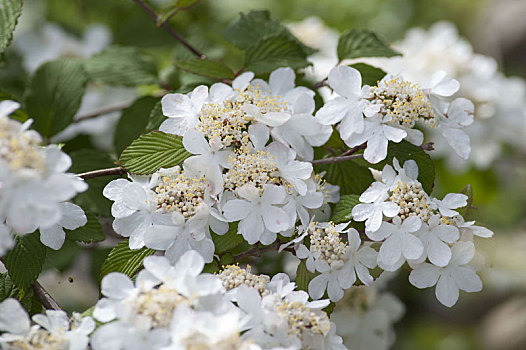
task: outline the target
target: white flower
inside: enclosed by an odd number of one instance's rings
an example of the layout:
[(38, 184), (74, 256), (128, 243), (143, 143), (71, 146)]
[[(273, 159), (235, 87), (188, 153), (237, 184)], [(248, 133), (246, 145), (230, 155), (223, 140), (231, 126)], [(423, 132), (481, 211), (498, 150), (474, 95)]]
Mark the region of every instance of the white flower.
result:
[(222, 171), (228, 164), (228, 159), (231, 153), (231, 152), (219, 150), (219, 147), (206, 141), (202, 133), (192, 129), (187, 131), (183, 138), (183, 144), (186, 150), (195, 155), (188, 158), (184, 161), (185, 170), (186, 168), (195, 173), (204, 176), (208, 182), (210, 192), (213, 196), (219, 194), (223, 189), (223, 180)]
[(203, 106), (206, 102), (209, 96), (208, 91), (208, 87), (201, 85), (186, 95), (178, 93), (165, 95), (161, 101), (163, 113), (165, 116), (169, 118), (162, 123), (159, 129), (161, 131), (178, 135), (183, 136), (188, 130), (196, 127), (199, 121), (199, 117)]
[(231, 199), (223, 206), (224, 216), (230, 222), (239, 220), (238, 231), (250, 245), (260, 241), (264, 244), (271, 244), (276, 238), (276, 233), (283, 231), (291, 227), (295, 223), (291, 223), (291, 217), (279, 205), (285, 201), (286, 193), (282, 186), (270, 185), (264, 185), (262, 195), (256, 186), (248, 184), (238, 189), (237, 192), (242, 199)]
[(8, 298), (3, 301), (0, 305), (0, 331), (4, 331), (7, 333), (0, 335), (0, 347), (8, 349), (33, 349), (34, 346), (46, 346), (46, 348), (56, 348), (72, 350), (82, 350), (87, 349), (89, 340), (88, 336), (95, 328), (95, 322), (89, 316), (82, 319), (77, 318), (77, 322), (71, 325), (67, 315), (64, 311), (47, 310), (45, 314), (35, 314), (32, 319), (37, 325), (32, 326), (28, 314), (16, 299)]
[(338, 129), (343, 140), (347, 140), (354, 134), (359, 134), (363, 132), (365, 128), (363, 113), (366, 106), (366, 102), (365, 98), (369, 97), (369, 86), (362, 87), (362, 82), (360, 72), (353, 68), (345, 66), (339, 66), (332, 69), (328, 77), (328, 81), (329, 85), (340, 97), (329, 101), (316, 113), (316, 117), (321, 124), (326, 125), (332, 125), (341, 122)]
[(449, 245), (457, 241), (460, 235), (457, 227), (451, 225), (441, 224), (440, 216), (434, 214), (428, 221), (428, 223), (422, 223), (421, 229), (415, 233), (420, 239), (424, 246), (423, 254), (419, 260), (428, 258), (432, 264), (442, 267), (447, 265), (451, 258), (451, 250)]
[(151, 184), (138, 177), (132, 177), (132, 182), (125, 179), (117, 179), (110, 182), (103, 190), (103, 195), (114, 202), (111, 209), (112, 215), (115, 219), (112, 225), (115, 232), (125, 237), (130, 237), (129, 245), (131, 249), (138, 249), (144, 246), (144, 233), (147, 228), (152, 225), (155, 220), (155, 216), (159, 216), (156, 212), (157, 207), (154, 192), (150, 190)]
[(166, 257), (149, 257), (144, 260), (145, 269), (138, 274), (135, 284), (129, 277), (121, 273), (113, 272), (105, 276), (101, 283), (101, 292), (104, 297), (96, 305), (92, 315), (101, 322), (107, 322), (117, 319), (138, 330), (151, 331), (160, 328), (168, 328), (172, 320), (173, 311), (181, 305), (199, 307), (202, 301), (209, 310), (219, 309), (224, 303), (220, 300), (224, 299), (219, 293), (223, 290), (221, 281), (218, 276), (207, 274), (200, 274), (204, 266), (204, 261), (200, 254), (194, 251), (188, 251), (172, 266)]
[(439, 129), (442, 135), (458, 155), (465, 160), (469, 157), (471, 150), (470, 138), (466, 132), (461, 129), (472, 124), (473, 120), (474, 106), (472, 102), (463, 98), (458, 98), (451, 102), (446, 113), (440, 117)]
[(420, 229), (422, 222), (420, 218), (416, 216), (410, 216), (403, 221), (399, 216), (393, 218), (392, 223), (383, 222), (379, 229), (373, 232), (366, 230), (367, 236), (376, 241), (381, 241), (386, 240), (382, 244), (378, 256), (378, 263), (386, 266), (386, 267), (395, 265), (402, 257), (406, 259), (417, 259), (422, 255), (424, 248), (422, 243), (416, 236), (412, 234)]
[(63, 57), (88, 57), (98, 52), (111, 43), (111, 31), (107, 26), (100, 24), (90, 24), (84, 31), (83, 36), (80, 40), (67, 33), (59, 26), (53, 23), (47, 23), (33, 32), (24, 33), (13, 41), (14, 48), (23, 56), (23, 63), (24, 67), (28, 72), (32, 73), (42, 64), (48, 61)]
[(450, 193), (445, 196), (443, 200), (439, 200), (435, 198), (432, 199), (433, 204), (439, 211), (441, 215), (448, 217), (453, 217), (459, 215), (459, 213), (453, 209), (461, 208), (467, 205), (468, 196), (461, 194), (454, 193)]
[[(364, 284), (368, 285), (372, 283), (373, 279), (368, 270), (376, 266), (377, 253), (371, 248), (367, 246), (361, 246), (361, 241), (358, 232), (354, 229), (345, 230), (349, 238), (349, 244), (340, 252), (330, 245), (341, 246), (341, 243), (332, 238), (324, 240), (330, 244), (321, 245), (321, 249), (326, 249), (319, 252), (320, 246), (316, 235), (311, 235), (311, 252), (313, 249), (314, 266), (321, 274), (313, 278), (310, 282), (308, 288), (310, 296), (314, 299), (320, 299), (326, 290), (331, 301), (336, 302), (340, 300), (344, 294), (344, 290), (350, 288), (356, 281), (357, 276)], [(332, 260), (339, 252), (340, 256)], [(326, 230), (329, 234), (326, 233), (326, 237), (330, 237), (330, 233)], [(330, 260), (326, 259), (331, 256)]]
[(292, 193), (292, 195), (287, 196), (287, 204), (285, 204), (283, 208), (287, 211), (295, 223), (296, 220), (296, 213), (299, 218), (301, 224), (305, 227), (309, 225), (310, 217), (309, 210), (318, 209), (324, 204), (325, 196), (323, 192), (319, 191), (315, 183), (312, 179), (306, 180), (307, 187), (307, 191), (303, 196), (296, 192)]
[(450, 307), (456, 303), (459, 297), (459, 290), (463, 290), (467, 292), (476, 292), (482, 290), (482, 282), (475, 272), (474, 269), (467, 265), (473, 258), (475, 253), (475, 248), (472, 242), (457, 242), (452, 248), (452, 256), (448, 265), (444, 267), (439, 267), (426, 263), (424, 263), (412, 271), (409, 277), (409, 282), (418, 288), (427, 288), (436, 285), (435, 293), (438, 300), (445, 306)]
[(32, 121), (30, 120), (23, 124), (8, 117), (19, 105), (11, 101), (1, 101), (0, 107), (0, 220), (5, 221), (8, 227), (16, 233), (23, 234), (32, 232), (39, 228), (44, 229), (50, 228), (57, 224), (61, 217), (61, 203), (70, 199), (78, 193), (87, 190), (87, 185), (84, 181), (73, 174), (65, 173), (71, 165), (71, 158), (55, 146), (40, 147), (41, 137), (37, 132), (28, 129)]
[(87, 218), (82, 208), (72, 203), (64, 202), (60, 204), (62, 214), (60, 220), (54, 225), (50, 227), (40, 229), (40, 239), (43, 244), (53, 249), (57, 250), (61, 248), (65, 240), (66, 235), (64, 229), (73, 230), (79, 227), (84, 226), (87, 222)]
[(363, 131), (359, 133), (352, 134), (349, 138), (342, 138), (345, 143), (350, 147), (354, 147), (362, 144), (366, 142), (367, 146), (364, 152), (364, 158), (370, 163), (375, 164), (386, 158), (387, 154), (388, 141), (392, 141), (398, 143), (408, 135), (407, 132), (399, 128), (392, 126), (387, 122), (391, 121), (378, 114), (371, 117), (366, 118)]
[(357, 221), (365, 221), (366, 229), (368, 231), (373, 232), (379, 229), (383, 219), (383, 215), (390, 217), (396, 216), (400, 212), (400, 207), (395, 203), (388, 201), (386, 201), (388, 197), (387, 188), (383, 183), (376, 182), (361, 195), (359, 199), (362, 203), (353, 207), (352, 212), (353, 219)]
[(393, 324), (401, 318), (404, 312), (404, 306), (397, 297), (389, 293), (378, 293), (374, 287), (353, 287), (354, 297), (363, 302), (353, 304), (353, 306), (343, 305), (335, 310), (331, 318), (336, 324), (340, 333), (344, 339), (344, 342), (352, 349), (365, 349), (386, 350), (390, 349), (395, 340), (395, 334)]
[(145, 229), (144, 236), (144, 242), (146, 246), (153, 249), (165, 251), (165, 255), (173, 261), (177, 261), (185, 252), (193, 250), (198, 251), (207, 262), (213, 261), (214, 244), (208, 234), (208, 227), (210, 214), (208, 209), (205, 204), (197, 206), (195, 214), (187, 220), (179, 213), (172, 213), (172, 221), (169, 225), (155, 224)]
[(303, 162), (295, 160), (296, 156), (295, 152), (282, 144), (278, 142), (274, 142), (265, 148), (273, 159), (281, 177), (291, 185), (292, 185), (297, 192), (301, 195), (305, 195), (307, 192), (307, 187), (306, 180), (310, 178), (312, 174), (313, 168), (311, 162)]
[(483, 238), (489, 238), (493, 236), (493, 232), (485, 227), (475, 225), (475, 221), (465, 222), (463, 216), (458, 215), (453, 218), (454, 225), (460, 229), (461, 237), (462, 240), (473, 241), (473, 236), (477, 236)]
[(170, 344), (170, 339), (168, 330), (164, 329), (158, 329), (150, 330), (138, 327), (130, 327), (130, 325), (121, 321), (116, 321), (104, 325), (98, 328), (93, 334), (90, 341), (91, 347), (95, 350), (134, 350), (151, 349), (153, 350), (162, 349)]
[(449, 104), (450, 97), (454, 95), (459, 89), (460, 85), (458, 81), (452, 78), (447, 77), (447, 73), (444, 71), (437, 71), (429, 79), (422, 82), (422, 89), (429, 98), (431, 104), (438, 114), (442, 114), (446, 111)]

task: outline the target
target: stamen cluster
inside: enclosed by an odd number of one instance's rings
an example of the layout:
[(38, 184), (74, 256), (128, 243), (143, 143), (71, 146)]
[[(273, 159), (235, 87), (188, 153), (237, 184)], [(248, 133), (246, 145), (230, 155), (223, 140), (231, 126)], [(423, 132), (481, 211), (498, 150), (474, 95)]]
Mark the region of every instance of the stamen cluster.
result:
[(268, 294), (268, 290), (265, 288), (270, 279), (267, 275), (257, 275), (251, 273), (251, 266), (247, 265), (246, 269), (241, 268), (237, 265), (228, 265), (220, 272), (219, 276), (226, 290), (231, 290), (238, 287), (242, 285), (246, 285), (253, 288), (257, 289), (260, 295), (264, 295)]
[(381, 113), (391, 119), (391, 123), (399, 125), (408, 128), (413, 128), (417, 122), (422, 122), (427, 126), (433, 128), (437, 125), (437, 120), (430, 102), (418, 84), (406, 81), (398, 77), (389, 80), (381, 81), (377, 86), (371, 87), (371, 98), (373, 103), (382, 104)]
[(319, 253), (322, 258), (330, 265), (333, 261), (341, 261), (345, 259), (349, 247), (348, 243), (342, 241), (340, 233), (335, 230), (335, 226), (330, 222), (327, 227), (324, 228), (317, 226), (314, 222), (309, 225), (310, 249), (312, 253)]
[(173, 174), (160, 176), (158, 184), (155, 189), (156, 194), (155, 198), (157, 205), (157, 211), (161, 213), (178, 212), (186, 218), (189, 218), (196, 214), (197, 208), (204, 200), (205, 192), (207, 185), (205, 177), (193, 178), (188, 178), (177, 169)]

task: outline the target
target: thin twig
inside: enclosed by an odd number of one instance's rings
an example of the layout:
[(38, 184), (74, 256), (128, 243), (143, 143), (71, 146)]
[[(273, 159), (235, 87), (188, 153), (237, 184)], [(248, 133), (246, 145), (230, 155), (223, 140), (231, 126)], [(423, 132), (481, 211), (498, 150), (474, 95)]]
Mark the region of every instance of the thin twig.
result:
[(44, 307), (45, 309), (52, 310), (63, 310), (42, 285), (37, 281), (35, 281), (32, 286), (34, 294), (34, 295)]
[(129, 107), (132, 103), (125, 103), (117, 105), (100, 109), (83, 115), (77, 118), (73, 121), (73, 123), (77, 123), (82, 121), (85, 120), (90, 119), (106, 114), (119, 111)]
[(318, 82), (311, 86), (311, 89), (315, 90), (316, 89), (323, 87), (327, 81), (327, 78), (324, 79)]
[(283, 242), (278, 241), (268, 246), (260, 248), (258, 247), (252, 249), (234, 256), (233, 258), (236, 263), (239, 259), (251, 256), (259, 256), (263, 253), (269, 251), (274, 250), (279, 247), (282, 243)]
[(344, 156), (342, 155), (333, 157), (316, 160), (313, 160), (312, 163), (314, 165), (326, 164), (330, 164), (337, 163), (354, 159), (358, 159), (364, 156), (361, 154), (352, 154), (354, 155), (350, 155)]
[(105, 176), (116, 175), (122, 175), (126, 174), (126, 172), (124, 168), (120, 167), (114, 167), (116, 168), (112, 168), (96, 170), (79, 174), (77, 174), (77, 176), (84, 179), (88, 179)]
[[(167, 22), (161, 24), (161, 27), (165, 29), (169, 34), (177, 40), (190, 51), (196, 56), (201, 59), (206, 59), (207, 57), (202, 53), (195, 48), (189, 43), (172, 28)], [(144, 1), (140, 0), (132, 0), (136, 3), (152, 18), (155, 23), (159, 23), (159, 17), (155, 11), (148, 5)]]

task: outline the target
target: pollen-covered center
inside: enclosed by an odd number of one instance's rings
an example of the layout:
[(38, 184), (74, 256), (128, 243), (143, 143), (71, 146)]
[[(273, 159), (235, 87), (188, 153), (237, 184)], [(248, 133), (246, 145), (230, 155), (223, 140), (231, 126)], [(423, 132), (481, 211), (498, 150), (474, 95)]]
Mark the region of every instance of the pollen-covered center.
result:
[(69, 341), (60, 334), (55, 332), (56, 333), (51, 333), (44, 329), (39, 329), (34, 332), (32, 331), (26, 338), (22, 340), (18, 340), (11, 342), (7, 343), (7, 349), (20, 350), (64, 350), (69, 349)]
[(268, 290), (264, 288), (270, 280), (269, 276), (263, 275), (256, 275), (251, 273), (251, 267), (249, 264), (246, 269), (241, 268), (236, 265), (228, 265), (220, 272), (219, 276), (226, 290), (231, 290), (242, 285), (246, 285), (257, 289), (259, 293), (263, 296), (268, 294)]
[(170, 326), (175, 308), (180, 305), (192, 306), (193, 301), (182, 295), (174, 289), (161, 285), (159, 288), (150, 290), (141, 294), (131, 301), (137, 313), (146, 317), (150, 320), (152, 328), (166, 328)]
[(230, 156), (229, 160), (230, 168), (224, 175), (225, 188), (232, 190), (232, 191), (244, 185), (249, 184), (253, 185), (261, 190), (263, 189), (263, 185), (268, 184), (284, 185), (285, 181), (279, 176), (278, 168), (273, 156), (268, 152), (262, 151), (252, 151), (247, 147), (243, 147), (235, 151), (235, 155)]
[(248, 133), (248, 125), (255, 118), (251, 113), (247, 113), (246, 106), (252, 106), (257, 108), (259, 114), (264, 114), (272, 112), (280, 112), (288, 110), (287, 103), (277, 96), (272, 96), (262, 92), (259, 86), (253, 86), (249, 85), (246, 90), (240, 92), (233, 98), (225, 100), (219, 103), (210, 104), (206, 104), (202, 107), (200, 119), (197, 128), (209, 139), (216, 139), (222, 142), (224, 147), (245, 145), (249, 142)]
[(397, 185), (390, 191), (388, 200), (397, 204), (400, 208), (399, 216), (402, 220), (410, 216), (419, 216), (423, 222), (427, 222), (432, 214), (429, 198), (423, 189), (421, 183), (417, 181), (407, 184), (401, 181), (398, 181)]
[(188, 178), (178, 170), (172, 174), (161, 176), (155, 190), (156, 195), (155, 199), (157, 203), (157, 211), (163, 213), (178, 212), (186, 218), (192, 217), (196, 212), (199, 205), (204, 202), (205, 191), (207, 187), (207, 183), (204, 177), (194, 178)]
[(324, 228), (318, 227), (314, 222), (309, 225), (310, 247), (310, 251), (313, 253), (320, 253), (320, 255), (329, 265), (335, 261), (343, 261), (346, 257), (349, 245), (341, 240), (341, 237), (340, 233), (336, 231), (333, 224), (329, 223), (328, 227)]
[(3, 116), (0, 120), (0, 161), (6, 164), (11, 170), (16, 171), (25, 169), (30, 170), (34, 170), (42, 174), (45, 170), (45, 163), (41, 148), (38, 146), (42, 141), (37, 133), (30, 131), (23, 130), (22, 126), (19, 122)]
[(373, 103), (384, 105), (379, 112), (391, 119), (391, 123), (409, 128), (413, 128), (417, 122), (422, 122), (427, 126), (433, 128), (437, 125), (437, 120), (430, 102), (428, 98), (423, 92), (419, 85), (411, 82), (405, 81), (399, 77), (385, 81), (381, 81), (378, 85), (371, 88), (371, 98)]
[(276, 309), (283, 317), (287, 319), (289, 327), (289, 333), (292, 335), (301, 336), (303, 333), (308, 332), (325, 335), (330, 331), (330, 322), (325, 312), (322, 311), (318, 313), (313, 311), (304, 304), (298, 301), (290, 302), (292, 301), (284, 300), (279, 302)]

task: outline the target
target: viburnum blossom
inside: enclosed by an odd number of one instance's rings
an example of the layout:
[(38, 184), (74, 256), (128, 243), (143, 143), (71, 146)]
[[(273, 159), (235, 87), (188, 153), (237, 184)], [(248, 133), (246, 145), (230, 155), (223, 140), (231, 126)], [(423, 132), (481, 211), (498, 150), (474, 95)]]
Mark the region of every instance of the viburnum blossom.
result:
[[(418, 179), (418, 166), (414, 160), (406, 161), (401, 168), (398, 160), (394, 157), (393, 162), (394, 169), (390, 164), (385, 166), (381, 174), (381, 181), (374, 182), (359, 198), (361, 202), (352, 209), (353, 220), (366, 221), (366, 227), (365, 234), (374, 241), (381, 242), (377, 263), (384, 270), (395, 271), (407, 261), (411, 267), (422, 266), (433, 266), (428, 269), (446, 269), (460, 259), (458, 255), (453, 262), (452, 249), (463, 241), (471, 242), (474, 235), (486, 238), (491, 237), (493, 233), (484, 227), (474, 225), (474, 221), (465, 223), (462, 217), (456, 209), (466, 206), (468, 197), (463, 194), (449, 193), (441, 200), (429, 196), (424, 190)], [(382, 215), (382, 208), (389, 204), (398, 208), (395, 215), (393, 206), (393, 215)], [(438, 298), (441, 303), (450, 306), (456, 302), (442, 295)], [(476, 288), (466, 287), (472, 291)], [(373, 207), (375, 202), (378, 207)]]
[(45, 314), (36, 314), (31, 318), (36, 324), (32, 326), (29, 316), (17, 299), (7, 298), (0, 305), (0, 331), (5, 331), (0, 336), (0, 347), (3, 349), (57, 349), (84, 350), (88, 348), (89, 336), (95, 328), (95, 323), (91, 317), (82, 318), (76, 313), (71, 321), (64, 311), (51, 310), (47, 310)]
[(458, 242), (453, 245), (451, 259), (447, 265), (443, 267), (434, 266), (433, 264), (424, 263), (416, 267), (411, 273), (408, 280), (415, 286), (419, 288), (427, 288), (436, 285), (435, 292), (437, 299), (444, 305), (450, 307), (456, 303), (459, 297), (459, 290), (463, 290), (467, 292), (479, 292), (482, 288), (482, 283), (473, 268), (468, 265), (475, 255), (475, 246), (470, 242)]
[[(376, 251), (368, 246), (362, 245), (358, 232), (354, 229), (345, 230), (345, 223), (335, 226), (331, 223), (311, 223), (302, 235), (295, 240), (295, 246), (296, 256), (301, 259), (306, 259), (306, 267), (311, 273), (319, 272), (320, 274), (311, 280), (308, 287), (310, 296), (314, 299), (320, 299), (327, 289), (329, 297), (334, 303), (343, 297), (343, 292), (356, 282), (358, 276), (362, 283), (369, 284), (374, 280), (368, 271), (376, 266)], [(303, 244), (303, 239), (308, 236), (310, 243), (310, 249)], [(342, 235), (347, 235), (348, 242), (342, 241)]]
[[(377, 163), (386, 158), (388, 141), (399, 143), (403, 138), (416, 145), (421, 145), (424, 138), (422, 132), (414, 128), (417, 123), (432, 129), (438, 127), (443, 130), (443, 134), (454, 149), (465, 159), (469, 156), (469, 148), (464, 147), (470, 140), (460, 128), (470, 125), (469, 116), (470, 110), (466, 105), (471, 102), (464, 99), (453, 100), (452, 96), (459, 88), (458, 81), (446, 77), (444, 72), (437, 72), (429, 81), (419, 82), (406, 81), (402, 76), (387, 75), (375, 86), (361, 85), (361, 76), (359, 71), (351, 67), (337, 66), (329, 73), (328, 84), (339, 96), (329, 101), (317, 112), (316, 117), (325, 125), (333, 125), (338, 123), (338, 129), (343, 140), (350, 148), (366, 143), (364, 158), (371, 163)], [(450, 134), (446, 131), (454, 129)]]
[[(7, 116), (19, 108), (19, 104), (12, 101), (1, 101), (0, 107), (0, 222), (5, 222), (7, 226), (13, 233), (20, 234), (30, 233), (38, 229), (42, 229), (41, 239), (43, 243), (54, 249), (59, 249), (64, 241), (64, 232), (58, 226), (74, 229), (86, 223), (84, 214), (80, 208), (73, 205), (64, 207), (63, 202), (68, 201), (78, 193), (86, 190), (87, 186), (83, 180), (73, 174), (65, 172), (71, 167), (71, 158), (54, 145), (41, 147), (42, 138), (36, 131), (28, 129), (33, 121), (29, 120), (23, 124)], [(76, 207), (75, 214), (62, 209)], [(77, 217), (72, 221), (68, 221), (72, 215)]]

